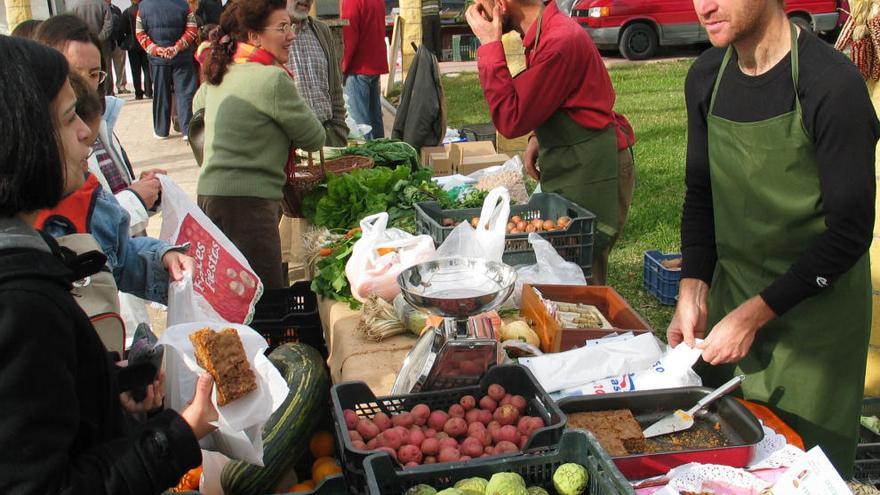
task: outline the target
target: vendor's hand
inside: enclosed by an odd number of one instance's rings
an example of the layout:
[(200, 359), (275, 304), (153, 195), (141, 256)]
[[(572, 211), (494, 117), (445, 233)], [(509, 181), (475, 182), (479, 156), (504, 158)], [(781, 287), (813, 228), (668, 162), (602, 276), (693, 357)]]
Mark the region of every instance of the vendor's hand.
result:
[(163, 265), (169, 274), (169, 278), (173, 281), (179, 281), (183, 279), (183, 273), (186, 271), (193, 272), (195, 267), (194, 259), (187, 255), (177, 251), (168, 251), (163, 255), (162, 260)]
[(167, 170), (158, 168), (154, 169), (142, 172), (140, 176), (140, 180), (147, 180), (155, 178), (159, 174), (163, 175), (167, 175)]
[(144, 413), (152, 411), (161, 407), (163, 403), (164, 395), (164, 372), (160, 371), (158, 377), (154, 382), (146, 387), (146, 391), (145, 398), (140, 402), (136, 402), (129, 391), (120, 394), (120, 401), (123, 409), (130, 413)]
[(158, 199), (161, 188), (161, 184), (157, 178), (153, 177), (148, 179), (136, 181), (129, 186), (129, 189), (137, 194), (141, 199), (148, 210), (153, 208)]
[(211, 395), (214, 382), (210, 374), (204, 373), (199, 376), (196, 386), (194, 397), (184, 411), (180, 414), (190, 427), (197, 439), (201, 439), (217, 428), (209, 423), (218, 420), (218, 413), (211, 400)]
[(757, 332), (764, 324), (775, 318), (775, 314), (760, 296), (755, 296), (745, 302), (726, 316), (717, 324), (713, 328), (706, 339), (697, 347), (703, 350), (702, 356), (704, 361), (712, 365), (738, 362), (748, 353)]
[(468, 8), (466, 12), (466, 19), (474, 34), (479, 40), (482, 45), (501, 40), (503, 32), (502, 29), (502, 13), (500, 5), (500, 0), (496, 0), (491, 14), (486, 12), (485, 7), (480, 3), (475, 3)]
[(529, 138), (526, 149), (523, 154), (524, 165), (526, 174), (537, 181), (540, 181), (540, 171), (537, 167), (537, 161), (539, 153), (539, 145), (537, 137), (534, 136)]
[(686, 278), (681, 280), (679, 294), (679, 299), (674, 316), (667, 330), (667, 342), (673, 348), (683, 342), (692, 348), (695, 347), (695, 338), (702, 338), (705, 334), (707, 315), (708, 284), (698, 279)]

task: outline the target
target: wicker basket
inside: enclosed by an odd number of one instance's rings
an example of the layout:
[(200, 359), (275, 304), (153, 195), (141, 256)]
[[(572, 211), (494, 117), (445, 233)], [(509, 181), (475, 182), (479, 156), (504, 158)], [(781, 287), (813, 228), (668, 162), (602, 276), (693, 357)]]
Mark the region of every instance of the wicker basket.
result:
[(330, 160), (325, 160), (321, 150), (318, 163), (315, 163), (310, 152), (306, 161), (298, 163), (292, 170), (288, 169), (287, 174), (287, 182), (283, 188), (282, 210), (284, 215), (295, 218), (302, 218), (301, 204), (306, 195), (310, 193), (317, 185), (325, 181), (327, 172), (338, 174), (349, 172), (357, 169), (372, 168), (375, 162), (369, 157), (354, 155), (349, 155)]

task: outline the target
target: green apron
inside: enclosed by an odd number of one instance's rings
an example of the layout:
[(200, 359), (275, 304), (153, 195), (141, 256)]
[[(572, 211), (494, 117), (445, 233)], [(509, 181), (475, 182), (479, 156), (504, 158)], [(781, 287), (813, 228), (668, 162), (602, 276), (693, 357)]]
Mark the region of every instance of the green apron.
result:
[[(713, 115), (717, 92), (732, 49), (728, 48), (715, 82), (708, 114), (708, 147), (718, 261), (709, 293), (709, 328), (749, 298), (757, 294), (786, 272), (826, 229), (814, 147), (802, 123), (802, 109), (796, 92), (794, 111), (762, 121), (737, 123)], [(760, 329), (748, 354), (738, 364), (709, 367), (703, 375), (706, 385), (719, 385), (735, 374), (744, 373), (747, 377), (741, 389), (744, 398), (768, 405), (803, 438), (807, 449), (819, 444), (845, 479), (851, 479), (857, 438), (871, 317), (869, 261), (866, 254), (830, 287), (792, 308)], [(791, 68), (794, 87), (798, 88), (798, 61), (797, 32), (792, 24)]]
[[(597, 218), (597, 235), (593, 254), (598, 254), (602, 245), (617, 232), (618, 218), (618, 160), (616, 131), (613, 124), (602, 130), (587, 129), (578, 124), (562, 110), (558, 110), (535, 130), (539, 143), (539, 165), (541, 172), (541, 190), (558, 194), (594, 213)], [(543, 7), (538, 19), (535, 44), (536, 49), (540, 38)]]

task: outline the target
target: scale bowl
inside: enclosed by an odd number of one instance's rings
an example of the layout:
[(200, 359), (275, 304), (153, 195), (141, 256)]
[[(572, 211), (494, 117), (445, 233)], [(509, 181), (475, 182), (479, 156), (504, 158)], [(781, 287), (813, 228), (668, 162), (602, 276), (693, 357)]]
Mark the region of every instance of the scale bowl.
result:
[(414, 265), (401, 272), (397, 279), (404, 299), (414, 307), (448, 318), (462, 319), (491, 310), (501, 305), (512, 293), (517, 275), (513, 268), (503, 263), (471, 258), (445, 258)]

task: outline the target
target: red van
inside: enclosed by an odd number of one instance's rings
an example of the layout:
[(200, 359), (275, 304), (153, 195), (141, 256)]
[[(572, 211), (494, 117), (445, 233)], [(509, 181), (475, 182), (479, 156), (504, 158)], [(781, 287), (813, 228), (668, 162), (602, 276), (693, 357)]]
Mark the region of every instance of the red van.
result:
[[(696, 44), (708, 41), (707, 34), (700, 24), (692, 0), (574, 0), (570, 15), (584, 27), (600, 49), (618, 49), (624, 57), (633, 61), (652, 57), (659, 46)], [(786, 0), (785, 8), (791, 20), (803, 28), (816, 32), (834, 31), (838, 24), (838, 0)]]

